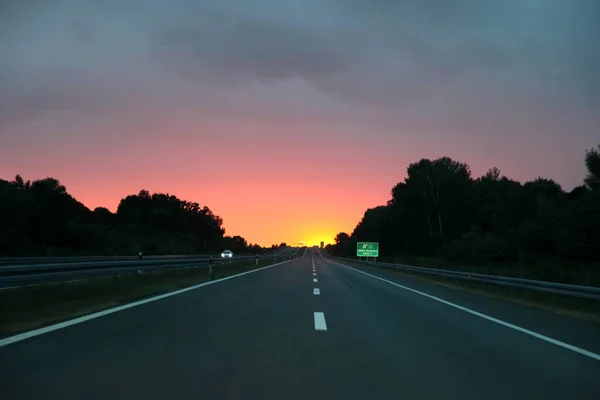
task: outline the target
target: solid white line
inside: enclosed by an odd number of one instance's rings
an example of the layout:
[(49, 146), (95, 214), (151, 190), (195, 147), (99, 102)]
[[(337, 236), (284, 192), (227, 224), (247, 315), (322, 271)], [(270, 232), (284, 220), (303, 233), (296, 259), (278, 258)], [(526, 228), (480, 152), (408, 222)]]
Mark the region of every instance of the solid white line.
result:
[(315, 262), (313, 257), (312, 259), (312, 264), (313, 270), (315, 267)]
[(314, 312), (314, 322), (315, 330), (327, 331), (327, 325), (325, 319), (324, 313), (322, 312)]
[(54, 331), (74, 325), (131, 308), (180, 294), (213, 284), (236, 278), (270, 268), (293, 261), (292, 259), (281, 262), (256, 269), (229, 276), (215, 280), (202, 283), (182, 289), (126, 304), (63, 322), (26, 332), (6, 338), (0, 340), (0, 347), (4, 346), (30, 338)]
[(315, 283), (319, 281), (315, 278), (313, 278), (313, 282)]
[(406, 290), (434, 300), (460, 310), (489, 321), (506, 327), (523, 333), (541, 340), (575, 352), (591, 358), (600, 361), (600, 355), (592, 352), (569, 344), (549, 337), (507, 322), (487, 315), (465, 307), (455, 304), (437, 297), (399, 284), (354, 268), (339, 263), (334, 261), (330, 261), (335, 264), (387, 283)]
[(8, 287), (0, 288), (0, 291), (14, 289), (24, 287), (22, 286), (11, 286), (13, 287)]
[(313, 291), (313, 295), (320, 295), (320, 289), (316, 288), (314, 288)]

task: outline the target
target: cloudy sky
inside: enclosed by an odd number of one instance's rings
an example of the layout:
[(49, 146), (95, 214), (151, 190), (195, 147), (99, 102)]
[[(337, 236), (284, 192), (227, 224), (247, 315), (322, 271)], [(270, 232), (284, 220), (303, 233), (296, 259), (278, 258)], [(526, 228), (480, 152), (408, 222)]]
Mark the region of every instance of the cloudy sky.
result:
[(170, 0), (1, 0), (0, 5), (0, 178), (9, 179), (19, 172), (26, 180), (55, 176), (87, 207), (106, 206), (114, 211), (121, 197), (145, 189), (170, 193), (205, 204), (224, 219), (228, 234), (237, 234), (264, 245), (282, 241), (330, 241), (339, 230), (351, 231), (366, 208), (386, 203), (392, 186), (403, 179), (409, 162), (446, 155), (468, 163), (476, 176), (495, 165), (507, 176), (526, 182), (540, 175), (557, 180), (567, 190), (583, 182), (583, 151), (600, 143), (600, 23), (600, 2), (593, 0)]

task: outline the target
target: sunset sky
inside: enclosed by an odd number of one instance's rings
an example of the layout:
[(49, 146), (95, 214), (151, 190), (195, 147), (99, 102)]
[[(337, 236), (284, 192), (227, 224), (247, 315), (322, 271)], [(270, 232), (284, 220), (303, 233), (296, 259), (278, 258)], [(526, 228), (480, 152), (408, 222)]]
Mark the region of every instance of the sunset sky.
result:
[(446, 155), (469, 164), (477, 177), (495, 165), (507, 176), (524, 182), (540, 175), (557, 180), (567, 191), (583, 182), (585, 150), (600, 143), (600, 54), (598, 50), (600, 1), (590, 0), (287, 0), (169, 0), (1, 0), (0, 5), (0, 178), (11, 179), (18, 173), (31, 180), (50, 176), (58, 178), (73, 196), (92, 209), (100, 205), (115, 211), (120, 199), (141, 189), (168, 193), (206, 205), (222, 218), (228, 235), (242, 235), (250, 242), (262, 244), (331, 241), (338, 231), (351, 232), (367, 208), (385, 204), (395, 183), (403, 180), (409, 162)]

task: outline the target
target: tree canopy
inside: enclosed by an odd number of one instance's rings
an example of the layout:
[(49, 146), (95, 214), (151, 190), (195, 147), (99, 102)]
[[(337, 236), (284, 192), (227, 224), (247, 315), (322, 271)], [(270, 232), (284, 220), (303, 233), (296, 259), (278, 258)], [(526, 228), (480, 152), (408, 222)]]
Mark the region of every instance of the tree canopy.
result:
[(92, 211), (72, 197), (56, 178), (48, 178), (30, 182), (17, 175), (13, 181), (0, 180), (0, 255), (11, 256), (104, 255), (134, 255), (141, 251), (145, 254), (186, 254), (218, 252), (228, 248), (236, 254), (263, 252), (260, 246), (250, 244), (240, 236), (226, 237), (222, 219), (205, 206), (198, 203), (182, 200), (173, 195), (160, 193), (152, 194), (145, 190), (122, 199), (115, 214), (101, 206)]
[(423, 159), (408, 166), (406, 179), (392, 187), (390, 200), (385, 205), (368, 209), (351, 234), (339, 233), (328, 250), (337, 256), (355, 256), (357, 241), (379, 241), (381, 254), (390, 259), (417, 257), (436, 259), (455, 264), (486, 265), (540, 266), (531, 276), (567, 281), (590, 281), (592, 276), (600, 277), (600, 164), (600, 146), (585, 152), (585, 164), (588, 171), (583, 184), (566, 193), (559, 184), (551, 179), (539, 177), (523, 184), (502, 175), (496, 166), (479, 178), (473, 178), (469, 165), (446, 157), (433, 160)]

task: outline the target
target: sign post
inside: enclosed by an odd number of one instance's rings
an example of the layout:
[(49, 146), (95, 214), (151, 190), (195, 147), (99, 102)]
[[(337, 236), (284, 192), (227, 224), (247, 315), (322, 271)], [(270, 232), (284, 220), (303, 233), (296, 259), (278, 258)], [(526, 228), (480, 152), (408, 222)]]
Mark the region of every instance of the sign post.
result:
[(357, 245), (357, 254), (356, 252), (357, 257), (368, 257), (366, 258), (372, 257), (376, 258), (379, 257), (379, 246), (378, 242), (358, 242)]

